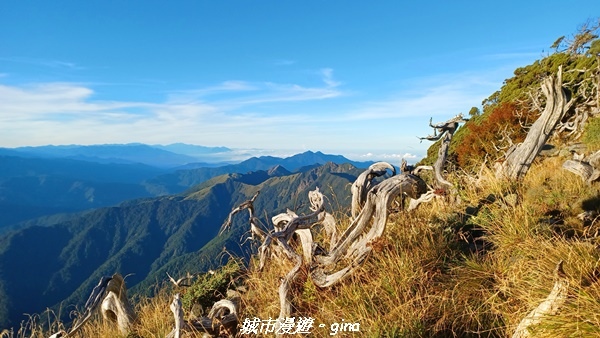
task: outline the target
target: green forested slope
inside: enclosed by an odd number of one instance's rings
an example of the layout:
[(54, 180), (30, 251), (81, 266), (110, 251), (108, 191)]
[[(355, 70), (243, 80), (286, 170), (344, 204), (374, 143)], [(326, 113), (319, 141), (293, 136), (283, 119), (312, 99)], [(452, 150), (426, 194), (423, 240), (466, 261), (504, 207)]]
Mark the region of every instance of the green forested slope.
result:
[(63, 307), (77, 304), (81, 305), (100, 277), (118, 272), (127, 277), (128, 286), (147, 294), (149, 287), (166, 278), (165, 271), (175, 275), (185, 272), (199, 272), (220, 264), (217, 258), (223, 247), (228, 247), (232, 253), (241, 254), (248, 251), (238, 245), (240, 237), (247, 231), (247, 225), (242, 222), (236, 223), (231, 231), (221, 237), (215, 238), (220, 227), (232, 207), (251, 197), (258, 190), (262, 191), (256, 205), (258, 212), (284, 212), (286, 208), (299, 209), (298, 200), (304, 199), (308, 191), (318, 185), (324, 189), (334, 189), (341, 202), (348, 201), (349, 185), (359, 171), (350, 165), (336, 165), (332, 163), (292, 175), (281, 168), (268, 172), (255, 172), (247, 174), (230, 174), (214, 178), (178, 195), (128, 201), (119, 206), (99, 209), (65, 222), (45, 227), (33, 226), (10, 233), (0, 239), (0, 293), (8, 296), (0, 298), (1, 326), (18, 323), (24, 313), (38, 312), (61, 302)]

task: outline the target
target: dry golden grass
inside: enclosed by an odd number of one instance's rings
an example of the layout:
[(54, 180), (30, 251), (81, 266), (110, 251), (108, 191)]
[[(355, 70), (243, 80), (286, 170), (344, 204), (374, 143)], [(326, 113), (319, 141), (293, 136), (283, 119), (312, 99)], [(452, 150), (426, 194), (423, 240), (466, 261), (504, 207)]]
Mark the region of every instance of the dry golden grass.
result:
[[(340, 285), (326, 290), (319, 290), (304, 276), (299, 283), (300, 290), (295, 297), (297, 315), (314, 317), (316, 323), (326, 323), (326, 329), (313, 329), (314, 337), (330, 337), (329, 324), (342, 321), (360, 323), (361, 334), (347, 332), (344, 336), (395, 337), (501, 337), (510, 336), (522, 318), (547, 296), (553, 285), (553, 271), (558, 261), (562, 260), (571, 287), (569, 299), (558, 315), (546, 319), (534, 333), (544, 337), (591, 336), (600, 335), (600, 285), (597, 280), (600, 255), (594, 238), (584, 237), (584, 227), (576, 215), (582, 211), (584, 202), (598, 196), (597, 189), (586, 185), (576, 176), (561, 169), (562, 159), (552, 158), (533, 166), (523, 182), (511, 183), (496, 179), (491, 169), (484, 169), (478, 178), (463, 176), (452, 178), (459, 188), (462, 203), (458, 206), (439, 201), (423, 206), (415, 212), (392, 214), (384, 238), (373, 244), (375, 249), (366, 263), (356, 274)], [(284, 275), (289, 267), (272, 266), (264, 272), (252, 271), (249, 276), (250, 290), (241, 316), (265, 318), (276, 317), (279, 310), (279, 301), (276, 292), (280, 276)], [(473, 244), (473, 235), (486, 244), (482, 247)]]
[[(551, 158), (535, 164), (522, 182), (512, 183), (495, 179), (492, 170), (483, 168), (478, 178), (458, 174), (450, 178), (458, 188), (461, 201), (459, 205), (439, 200), (423, 205), (413, 212), (399, 212), (391, 215), (384, 236), (372, 245), (374, 249), (364, 265), (352, 276), (340, 284), (328, 289), (317, 289), (308, 276), (308, 271), (302, 271), (296, 282), (293, 295), (293, 316), (315, 318), (311, 337), (331, 337), (331, 323), (360, 323), (360, 332), (337, 332), (336, 337), (504, 337), (510, 336), (520, 321), (546, 297), (553, 286), (553, 269), (562, 259), (569, 284), (569, 297), (557, 315), (546, 318), (532, 333), (539, 337), (587, 337), (600, 336), (600, 260), (599, 241), (592, 229), (599, 224), (584, 224), (576, 216), (584, 210), (599, 209), (600, 194), (597, 187), (584, 184), (577, 176), (561, 169), (562, 158)], [(242, 296), (240, 322), (246, 318), (275, 319), (279, 312), (278, 287), (281, 279), (291, 268), (292, 263), (269, 261), (263, 271), (258, 271), (253, 260), (244, 279), (248, 291)], [(173, 291), (163, 288), (155, 298), (142, 299), (137, 305), (139, 320), (133, 331), (138, 337), (163, 337), (172, 329), (173, 319), (168, 307)], [(85, 327), (81, 337), (120, 337), (113, 330), (95, 320)]]

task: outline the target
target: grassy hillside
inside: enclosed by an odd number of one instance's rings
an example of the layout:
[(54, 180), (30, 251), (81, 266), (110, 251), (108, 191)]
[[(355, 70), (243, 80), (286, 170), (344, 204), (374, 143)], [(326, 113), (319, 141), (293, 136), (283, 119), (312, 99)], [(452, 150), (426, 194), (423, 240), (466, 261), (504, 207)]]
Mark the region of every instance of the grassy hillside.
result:
[[(562, 260), (569, 283), (569, 298), (559, 314), (545, 320), (536, 332), (543, 337), (600, 336), (600, 277), (598, 242), (599, 221), (584, 223), (576, 216), (584, 211), (600, 211), (600, 188), (583, 184), (578, 177), (561, 169), (562, 157), (552, 157), (535, 164), (522, 183), (514, 184), (497, 180), (489, 170), (480, 176), (454, 175), (450, 178), (457, 184), (463, 203), (458, 207), (439, 199), (410, 213), (402, 212), (392, 214), (383, 237), (372, 245), (375, 249), (364, 266), (349, 279), (335, 288), (318, 290), (305, 275), (297, 280), (298, 291), (294, 296), (294, 315), (314, 318), (316, 323), (325, 324), (325, 328), (313, 327), (314, 337), (330, 337), (332, 323), (360, 323), (360, 333), (346, 333), (339, 336), (374, 337), (504, 337), (511, 334), (521, 319), (547, 296), (553, 285), (553, 271), (558, 261)], [(248, 268), (241, 271), (242, 276), (225, 280), (220, 284), (245, 283), (247, 291), (242, 295), (240, 318), (276, 318), (280, 301), (276, 291), (281, 277), (291, 268), (291, 264), (268, 264), (264, 271), (258, 272), (253, 260)], [(136, 304), (140, 319), (134, 330), (140, 337), (162, 337), (172, 329), (173, 318), (168, 308), (173, 292), (191, 293), (194, 288), (174, 290), (170, 285), (160, 284), (158, 294), (151, 298), (142, 297)], [(110, 337), (119, 335), (97, 320), (87, 325), (81, 337)], [(224, 297), (222, 293), (212, 293), (213, 299)]]

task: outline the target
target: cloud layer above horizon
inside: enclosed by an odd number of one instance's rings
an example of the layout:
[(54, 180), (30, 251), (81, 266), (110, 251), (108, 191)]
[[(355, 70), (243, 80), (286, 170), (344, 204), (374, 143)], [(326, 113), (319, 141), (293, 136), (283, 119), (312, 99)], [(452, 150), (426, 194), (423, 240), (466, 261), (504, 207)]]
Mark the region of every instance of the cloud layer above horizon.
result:
[[(380, 99), (357, 100), (360, 94), (335, 78), (333, 68), (325, 68), (315, 71), (321, 80), (311, 86), (284, 83), (232, 80), (201, 88), (167, 91), (159, 102), (107, 100), (97, 100), (94, 85), (64, 82), (35, 83), (20, 85), (0, 84), (0, 145), (6, 147), (53, 144), (89, 144), (138, 142), (152, 144), (166, 144), (180, 142), (202, 145), (238, 148), (250, 147), (268, 149), (326, 150), (342, 152), (354, 157), (422, 157), (425, 145), (419, 146), (416, 136), (428, 133), (427, 126), (429, 117), (445, 119), (459, 112), (464, 112), (487, 96), (498, 84), (481, 76), (465, 75), (439, 76), (411, 83), (407, 89)], [(378, 137), (368, 137), (375, 132)]]

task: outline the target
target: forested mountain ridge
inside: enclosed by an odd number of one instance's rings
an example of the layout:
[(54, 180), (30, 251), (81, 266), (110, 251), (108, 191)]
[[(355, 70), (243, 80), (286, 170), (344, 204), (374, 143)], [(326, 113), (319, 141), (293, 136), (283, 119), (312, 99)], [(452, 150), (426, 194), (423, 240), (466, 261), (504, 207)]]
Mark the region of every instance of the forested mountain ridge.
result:
[(239, 238), (247, 229), (234, 227), (233, 231), (217, 239), (219, 247), (202, 248), (213, 239), (233, 205), (247, 199), (260, 189), (261, 195), (257, 205), (258, 210), (283, 210), (295, 207), (298, 198), (317, 185), (327, 189), (334, 189), (341, 198), (349, 193), (349, 184), (359, 172), (354, 166), (330, 164), (292, 174), (279, 166), (268, 172), (261, 171), (244, 174), (228, 174), (211, 179), (181, 194), (127, 201), (118, 206), (98, 209), (65, 222), (43, 227), (33, 226), (12, 232), (0, 238), (0, 294), (6, 296), (0, 298), (1, 326), (18, 323), (24, 313), (38, 312), (51, 305), (82, 304), (90, 290), (100, 277), (118, 272), (129, 276), (126, 281), (131, 287), (140, 284), (139, 291), (144, 292), (158, 280), (163, 280), (167, 271), (174, 275), (184, 271), (200, 271), (216, 267), (215, 257), (224, 247), (242, 256), (249, 252), (238, 244)]
[[(353, 162), (341, 156), (307, 152), (286, 158), (270, 157), (255, 157), (234, 165), (226, 165), (189, 169), (165, 169), (137, 163), (99, 163), (94, 161), (61, 157), (66, 152), (84, 150), (106, 153), (106, 148), (120, 150), (115, 155), (134, 156), (136, 150), (143, 145), (80, 146), (57, 147), (37, 147), (25, 150), (0, 151), (12, 155), (0, 155), (0, 211), (3, 216), (0, 220), (0, 233), (13, 228), (19, 228), (33, 224), (51, 223), (58, 218), (57, 214), (66, 214), (60, 217), (71, 217), (67, 214), (88, 211), (95, 208), (116, 205), (126, 200), (180, 193), (213, 177), (230, 173), (247, 173), (253, 171), (266, 170), (279, 165), (294, 171), (309, 165), (323, 164), (330, 161), (337, 163), (352, 163), (361, 167), (369, 166), (370, 162)], [(183, 148), (189, 151), (203, 151), (203, 147), (196, 146), (172, 145), (177, 149)], [(46, 220), (38, 218), (51, 216)]]

